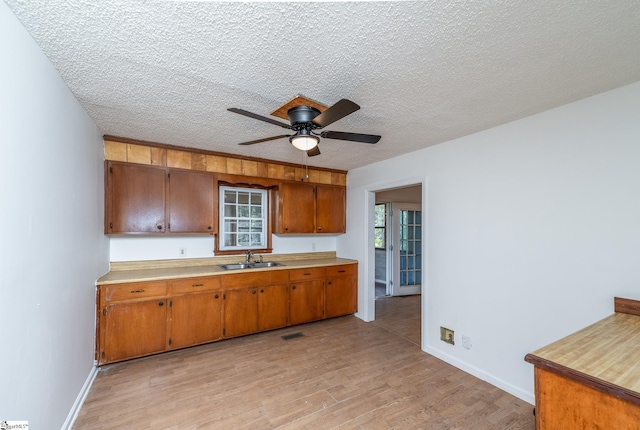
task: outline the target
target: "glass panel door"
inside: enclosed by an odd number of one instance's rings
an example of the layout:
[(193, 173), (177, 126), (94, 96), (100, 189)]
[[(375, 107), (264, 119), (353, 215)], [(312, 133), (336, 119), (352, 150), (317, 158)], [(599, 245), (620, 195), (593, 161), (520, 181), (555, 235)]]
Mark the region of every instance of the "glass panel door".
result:
[(417, 205), (393, 204), (393, 215), (395, 235), (394, 233), (394, 278), (392, 291), (392, 295), (400, 295), (417, 294), (421, 293), (422, 275), (422, 214), (421, 207)]

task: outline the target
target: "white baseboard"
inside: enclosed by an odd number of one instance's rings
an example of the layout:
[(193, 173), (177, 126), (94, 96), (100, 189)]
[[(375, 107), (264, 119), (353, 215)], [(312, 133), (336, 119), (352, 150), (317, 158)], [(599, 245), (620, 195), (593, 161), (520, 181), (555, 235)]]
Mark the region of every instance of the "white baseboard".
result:
[(528, 392), (491, 375), (480, 369), (456, 358), (440, 350), (431, 347), (427, 347), (423, 350), (429, 354), (434, 356), (482, 380), (487, 382), (504, 391), (532, 405), (535, 405), (535, 397), (532, 392)]
[(61, 429), (62, 430), (71, 430), (81, 408), (88, 394), (98, 372), (98, 367), (94, 365), (74, 403), (74, 404), (67, 417)]

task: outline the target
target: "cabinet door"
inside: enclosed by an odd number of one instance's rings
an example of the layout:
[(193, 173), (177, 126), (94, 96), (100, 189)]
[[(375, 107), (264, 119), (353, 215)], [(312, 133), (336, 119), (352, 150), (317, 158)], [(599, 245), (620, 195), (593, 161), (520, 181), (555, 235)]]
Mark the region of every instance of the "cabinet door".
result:
[(324, 281), (320, 280), (313, 280), (311, 281), (301, 282), (295, 283), (290, 285), (290, 323), (293, 325), (321, 319), (324, 317), (325, 301)]
[(354, 276), (343, 276), (341, 277), (328, 278), (326, 282), (326, 318), (352, 314), (357, 311), (357, 288)]
[(132, 164), (108, 163), (107, 177), (106, 204), (107, 211), (105, 219), (105, 234), (124, 233), (162, 233), (165, 229), (165, 170), (156, 167)]
[(204, 172), (171, 170), (168, 175), (169, 186), (168, 209), (168, 231), (175, 233), (215, 233), (214, 187), (214, 178), (212, 174)]
[(169, 342), (169, 348), (174, 349), (213, 341), (221, 338), (222, 328), (222, 300), (221, 293), (214, 292), (176, 296), (170, 299), (171, 317), (171, 332)]
[(346, 206), (345, 201), (346, 191), (345, 187), (340, 187), (324, 185), (317, 185), (316, 190), (316, 233), (344, 233), (346, 230)]
[(233, 337), (253, 333), (257, 331), (258, 325), (258, 307), (257, 303), (258, 297), (258, 288), (245, 288), (247, 289), (230, 290), (225, 292), (224, 305), (224, 333), (225, 337)]
[(279, 190), (278, 232), (282, 234), (291, 234), (314, 233), (315, 229), (315, 198), (314, 186), (308, 183), (300, 183), (293, 182), (289, 183), (281, 183)]
[(281, 285), (272, 285), (259, 288), (258, 299), (258, 329), (260, 331), (283, 327), (288, 324), (289, 306), (288, 286), (285, 284)]
[(138, 357), (164, 351), (166, 342), (166, 324), (167, 308), (165, 300), (149, 300), (147, 301), (117, 303), (108, 305), (104, 309), (103, 316), (105, 324), (105, 335), (102, 341), (102, 350), (100, 356), (100, 364)]

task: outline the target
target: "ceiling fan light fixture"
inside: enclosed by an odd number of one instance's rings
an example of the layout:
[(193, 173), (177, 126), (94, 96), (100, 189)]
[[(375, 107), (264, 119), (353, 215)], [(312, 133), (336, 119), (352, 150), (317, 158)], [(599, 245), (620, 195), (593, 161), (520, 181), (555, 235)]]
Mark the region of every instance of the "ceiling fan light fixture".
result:
[(289, 138), (291, 144), (296, 148), (303, 151), (307, 151), (317, 146), (319, 142), (319, 138), (306, 132), (301, 131), (297, 134)]

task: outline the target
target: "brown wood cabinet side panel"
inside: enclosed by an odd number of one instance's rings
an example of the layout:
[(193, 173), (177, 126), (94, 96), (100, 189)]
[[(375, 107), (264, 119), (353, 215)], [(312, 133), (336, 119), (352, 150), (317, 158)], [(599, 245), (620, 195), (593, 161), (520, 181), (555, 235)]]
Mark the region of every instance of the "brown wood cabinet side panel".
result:
[(564, 377), (555, 373), (536, 367), (534, 371), (536, 376), (536, 430), (567, 429), (599, 429), (635, 429), (640, 421), (640, 406), (613, 396)]

